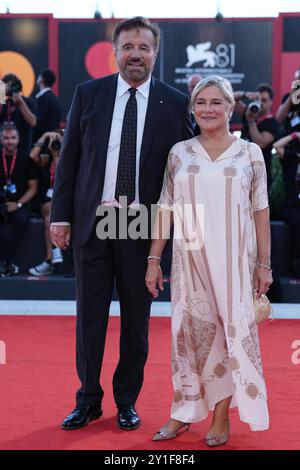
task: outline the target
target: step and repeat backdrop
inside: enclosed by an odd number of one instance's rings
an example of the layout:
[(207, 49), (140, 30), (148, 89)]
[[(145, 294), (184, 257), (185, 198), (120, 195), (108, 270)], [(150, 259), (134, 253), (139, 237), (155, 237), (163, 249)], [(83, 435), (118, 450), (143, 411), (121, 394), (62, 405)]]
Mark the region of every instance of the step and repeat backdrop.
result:
[[(280, 98), (289, 88), (295, 70), (300, 64), (300, 14), (283, 14), (276, 18), (226, 19), (219, 23), (214, 20), (156, 20), (161, 29), (161, 46), (154, 73), (159, 78), (185, 92), (187, 91), (187, 79), (191, 74), (200, 73), (203, 77), (214, 73), (227, 77), (233, 85), (234, 89), (253, 90), (259, 82), (270, 82), (275, 87), (278, 104)], [(55, 19), (50, 15), (0, 15), (0, 78), (7, 73), (15, 73), (22, 80), (24, 95), (30, 95), (36, 92), (36, 78), (41, 69), (49, 66), (56, 72), (58, 79), (54, 90), (60, 97), (65, 118), (76, 85), (81, 82), (116, 72), (116, 68), (111, 40), (112, 33), (116, 20), (77, 20)]]
[(5, 17), (0, 15), (0, 78), (9, 73), (14, 73), (21, 79), (23, 86), (23, 94), (29, 96), (34, 92), (37, 74), (43, 68), (47, 67), (49, 62), (49, 18), (41, 18)]
[[(157, 21), (161, 30), (161, 42), (159, 55), (156, 62), (155, 75), (161, 79), (185, 92), (187, 91), (187, 78), (194, 73), (199, 73), (203, 76), (214, 74), (221, 74), (229, 78), (236, 88), (250, 89), (256, 86), (257, 80), (270, 82), (272, 78), (272, 37), (273, 27), (271, 19), (264, 21), (233, 21), (224, 23), (192, 21)], [(65, 21), (59, 24), (59, 48), (60, 92), (65, 108), (70, 101), (75, 86), (79, 82), (116, 72), (113, 50), (110, 40), (114, 23), (75, 23), (71, 21)], [(254, 50), (259, 50), (259, 54), (251, 54)]]

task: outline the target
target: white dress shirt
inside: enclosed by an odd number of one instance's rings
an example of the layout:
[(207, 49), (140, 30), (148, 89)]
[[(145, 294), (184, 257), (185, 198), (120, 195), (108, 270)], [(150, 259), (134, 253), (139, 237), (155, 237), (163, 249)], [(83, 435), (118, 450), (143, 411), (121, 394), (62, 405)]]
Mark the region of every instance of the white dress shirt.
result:
[(37, 99), (46, 93), (46, 92), (51, 91), (53, 90), (49, 87), (47, 87), (43, 89), (34, 96), (37, 98)]
[[(119, 74), (118, 79), (115, 103), (108, 146), (106, 165), (105, 176), (101, 204), (106, 205), (111, 205), (119, 207), (119, 204), (114, 197), (116, 184), (121, 138), (122, 127), (126, 104), (130, 96), (128, 89), (132, 87)], [(138, 87), (136, 92), (137, 108), (137, 130), (136, 153), (136, 167), (135, 190), (135, 199), (130, 207), (139, 203), (139, 172), (140, 154), (146, 114), (150, 89), (151, 75), (147, 81)]]
[[(130, 96), (128, 89), (132, 87), (119, 74), (118, 77), (116, 95), (108, 147), (104, 183), (101, 204), (120, 207), (119, 202), (114, 198), (116, 184), (122, 127), (126, 104)], [(136, 93), (137, 107), (137, 131), (136, 154), (136, 170), (135, 199), (129, 207), (136, 207), (139, 202), (139, 174), (140, 154), (146, 115), (150, 91), (151, 75), (146, 82), (139, 86)], [(71, 225), (67, 222), (53, 222), (53, 225)]]

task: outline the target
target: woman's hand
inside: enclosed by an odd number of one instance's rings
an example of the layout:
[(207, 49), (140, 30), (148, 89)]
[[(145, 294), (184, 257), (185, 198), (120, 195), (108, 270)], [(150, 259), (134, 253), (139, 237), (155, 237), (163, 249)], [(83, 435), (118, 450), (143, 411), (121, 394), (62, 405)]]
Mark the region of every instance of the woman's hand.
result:
[(272, 271), (262, 267), (258, 266), (255, 270), (254, 272), (253, 281), (254, 290), (256, 291), (256, 298), (259, 298), (263, 293), (267, 293), (269, 289), (269, 286), (273, 283), (272, 272)]
[(148, 262), (148, 266), (145, 279), (146, 285), (153, 298), (157, 298), (159, 293), (159, 291), (156, 287), (158, 283), (158, 285), (160, 290), (164, 290), (163, 285), (163, 278), (162, 273), (159, 262), (155, 260), (149, 260)]

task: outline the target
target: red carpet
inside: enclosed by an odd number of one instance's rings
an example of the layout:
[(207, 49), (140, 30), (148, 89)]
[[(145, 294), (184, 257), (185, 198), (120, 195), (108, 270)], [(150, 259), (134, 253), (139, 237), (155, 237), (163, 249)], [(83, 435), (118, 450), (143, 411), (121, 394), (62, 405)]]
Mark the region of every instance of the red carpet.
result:
[[(202, 440), (209, 426), (210, 419), (192, 426), (190, 431), (183, 434), (175, 440), (157, 443), (151, 441), (151, 436), (168, 418), (172, 394), (169, 363), (170, 349), (170, 318), (152, 318), (151, 323), (150, 354), (146, 372), (145, 383), (137, 405), (144, 424), (137, 430), (129, 433), (118, 430), (115, 425), (115, 408), (112, 397), (111, 377), (117, 360), (119, 318), (111, 318), (103, 372), (103, 386), (106, 393), (103, 402), (104, 416), (81, 430), (68, 432), (60, 430), (59, 425), (63, 417), (74, 408), (73, 396), (78, 384), (76, 377), (74, 358), (75, 343), (74, 338), (75, 319), (71, 317), (32, 317), (0, 316), (0, 340), (5, 341), (7, 350), (7, 363), (0, 366), (0, 449), (110, 449), (115, 450), (162, 449), (195, 450), (208, 449)], [(292, 352), (291, 343), (300, 338), (300, 320), (276, 320), (261, 325), (261, 344), (264, 369), (269, 393), (270, 430), (263, 432), (251, 432), (249, 426), (240, 422), (236, 410), (231, 410), (231, 437), (224, 449), (300, 449), (300, 421), (300, 365), (294, 365), (291, 360)]]

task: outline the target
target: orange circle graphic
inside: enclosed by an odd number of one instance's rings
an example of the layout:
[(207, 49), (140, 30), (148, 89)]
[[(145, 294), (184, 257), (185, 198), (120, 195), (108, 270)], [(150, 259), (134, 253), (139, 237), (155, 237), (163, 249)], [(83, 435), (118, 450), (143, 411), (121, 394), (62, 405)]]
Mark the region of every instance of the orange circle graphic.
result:
[(27, 58), (21, 54), (13, 51), (2, 51), (0, 54), (0, 78), (9, 73), (12, 73), (18, 76), (22, 83), (23, 87), (23, 95), (27, 96), (31, 95), (35, 85), (35, 73), (33, 68), (31, 64)]
[(117, 72), (117, 67), (115, 61), (114, 53), (112, 43), (108, 41), (101, 41), (93, 44), (88, 50), (85, 56), (85, 66), (88, 73), (92, 78), (99, 78)]

